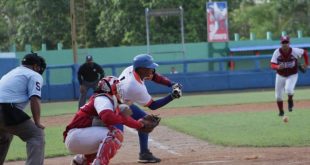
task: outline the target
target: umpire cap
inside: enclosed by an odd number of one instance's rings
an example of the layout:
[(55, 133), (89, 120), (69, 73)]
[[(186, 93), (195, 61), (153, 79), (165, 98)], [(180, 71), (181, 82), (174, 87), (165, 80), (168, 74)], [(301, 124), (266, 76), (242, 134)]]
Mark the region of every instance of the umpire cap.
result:
[(91, 55), (87, 55), (86, 57), (86, 61), (93, 61), (93, 57)]
[(27, 54), (25, 55), (22, 60), (22, 65), (31, 65), (31, 66), (36, 64), (37, 65), (40, 67), (40, 71), (37, 71), (41, 74), (43, 74), (44, 70), (45, 72), (46, 67), (46, 63), (44, 58), (40, 56), (36, 53), (35, 53), (31, 52), (33, 53)]
[(133, 60), (133, 63), (134, 69), (139, 68), (147, 68), (154, 69), (159, 65), (153, 61), (153, 57), (151, 55), (145, 54), (140, 54), (136, 56), (135, 56)]

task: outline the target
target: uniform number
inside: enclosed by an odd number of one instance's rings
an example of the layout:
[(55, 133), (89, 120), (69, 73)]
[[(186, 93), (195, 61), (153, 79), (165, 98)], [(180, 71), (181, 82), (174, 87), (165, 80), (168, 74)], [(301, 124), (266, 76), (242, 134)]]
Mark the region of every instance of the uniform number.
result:
[(41, 86), (39, 82), (36, 82), (36, 90), (40, 91), (41, 90)]

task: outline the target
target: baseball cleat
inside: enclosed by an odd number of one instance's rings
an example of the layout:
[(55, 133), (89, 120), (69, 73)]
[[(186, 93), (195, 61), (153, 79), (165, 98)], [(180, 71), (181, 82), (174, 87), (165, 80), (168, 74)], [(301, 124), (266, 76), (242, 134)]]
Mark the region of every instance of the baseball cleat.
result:
[(281, 117), (284, 116), (284, 111), (280, 111), (278, 115)]
[(138, 164), (139, 163), (157, 163), (161, 161), (162, 160), (156, 157), (149, 151), (148, 151), (144, 153), (140, 153), (139, 156)]
[(87, 162), (84, 156), (85, 155), (79, 154), (77, 154), (77, 156), (76, 154), (71, 162), (71, 165), (87, 165)]

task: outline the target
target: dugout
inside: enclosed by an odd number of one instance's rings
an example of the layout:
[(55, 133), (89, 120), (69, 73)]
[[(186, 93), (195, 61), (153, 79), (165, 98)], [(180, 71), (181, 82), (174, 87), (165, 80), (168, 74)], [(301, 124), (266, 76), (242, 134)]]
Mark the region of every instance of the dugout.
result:
[(0, 74), (0, 78), (5, 74), (11, 70), (12, 69), (19, 65), (19, 61), (16, 57), (15, 53), (13, 52), (4, 52), (0, 53), (0, 67), (1, 65)]
[[(257, 40), (253, 41), (246, 41), (230, 42), (229, 47), (229, 55), (230, 57), (239, 56), (270, 56), (270, 59), (263, 59), (259, 61), (257, 61), (255, 65), (259, 66), (259, 68), (269, 68), (270, 62), (270, 60), (275, 49), (279, 48), (281, 46), (279, 40), (274, 41), (270, 40)], [(250, 68), (252, 68), (253, 63), (230, 61), (228, 64), (230, 70), (242, 70)], [(309, 42), (305, 42), (305, 40), (301, 40), (296, 38), (292, 38), (291, 41), (291, 47), (303, 48), (309, 51), (310, 47), (310, 46)]]

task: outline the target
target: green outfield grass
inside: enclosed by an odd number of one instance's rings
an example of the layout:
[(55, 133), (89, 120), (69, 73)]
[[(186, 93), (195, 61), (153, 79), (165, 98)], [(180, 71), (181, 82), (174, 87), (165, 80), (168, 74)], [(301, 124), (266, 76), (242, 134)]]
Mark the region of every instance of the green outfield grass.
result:
[[(307, 116), (310, 116), (310, 111), (296, 109), (293, 113), (289, 113), (289, 124), (284, 124), (280, 118), (273, 111), (255, 112), (221, 113), (222, 114), (210, 114), (195, 116), (191, 116), (164, 118), (162, 124), (198, 138), (206, 140), (211, 143), (228, 146), (255, 146), (259, 147), (278, 146), (310, 146), (310, 121)], [(202, 94), (186, 94), (181, 98), (170, 103), (164, 108), (191, 107), (217, 105), (242, 104), (247, 103), (253, 103), (274, 102), (274, 91), (269, 90), (265, 91), (251, 91), (210, 94), (206, 93)], [(45, 152), (46, 157), (51, 157), (65, 155), (69, 154), (62, 141), (62, 134), (65, 123), (60, 123), (60, 127), (48, 127), (45, 129), (46, 139), (46, 148)], [(66, 102), (42, 103), (42, 116), (54, 116), (66, 114), (72, 114), (76, 112), (77, 108), (77, 101)], [(25, 143), (21, 142), (22, 141), (16, 136), (13, 141), (6, 160), (25, 159), (26, 155)], [(303, 88), (296, 90), (295, 100), (310, 100), (310, 89)], [(30, 112), (28, 107), (26, 112)]]
[[(227, 105), (236, 104), (255, 103), (270, 102), (274, 102), (275, 98), (274, 90), (262, 90), (258, 91), (246, 91), (240, 92), (233, 91), (229, 93), (218, 92), (216, 93), (214, 92), (211, 94), (206, 93), (193, 95), (191, 94), (184, 94), (184, 97), (181, 98), (170, 103), (166, 106), (164, 108), (188, 107), (204, 106), (217, 105)], [(295, 100), (306, 100), (310, 99), (310, 88), (301, 88), (296, 90), (296, 94), (294, 97)]]
[(298, 109), (291, 113), (288, 113), (290, 122), (286, 123), (283, 122), (281, 117), (276, 116), (275, 111), (253, 112), (240, 112), (215, 114), (194, 116), (187, 116), (168, 118), (164, 118), (162, 122), (165, 125), (184, 133), (206, 140), (210, 143), (226, 146), (240, 146), (263, 147), (268, 147), (275, 146), (273, 147), (294, 146), (310, 146), (310, 119), (309, 121), (310, 111)]
[[(234, 92), (226, 93), (220, 92), (217, 94), (213, 92), (211, 94), (207, 93), (199, 94), (186, 94), (181, 98), (173, 101), (164, 107), (163, 109), (169, 108), (188, 107), (211, 106), (209, 105), (223, 105), (240, 104), (251, 103), (274, 102), (274, 90), (262, 90), (260, 91), (254, 91)], [(77, 101), (69, 101), (65, 102), (42, 103), (42, 116), (51, 116), (56, 115), (71, 114), (76, 112), (78, 107)], [(297, 93), (294, 97), (295, 100), (310, 100), (310, 89), (302, 88), (296, 90), (296, 94)], [(26, 111), (30, 115), (30, 110), (28, 107)]]
[[(63, 143), (63, 138), (62, 134), (65, 127), (65, 125), (61, 126), (55, 127), (47, 127), (45, 130), (46, 139), (45, 150), (45, 157), (52, 157), (68, 155), (69, 154)], [(26, 157), (26, 145), (27, 144), (22, 141), (16, 136), (14, 136), (14, 138), (10, 147), (6, 160), (24, 160)]]

